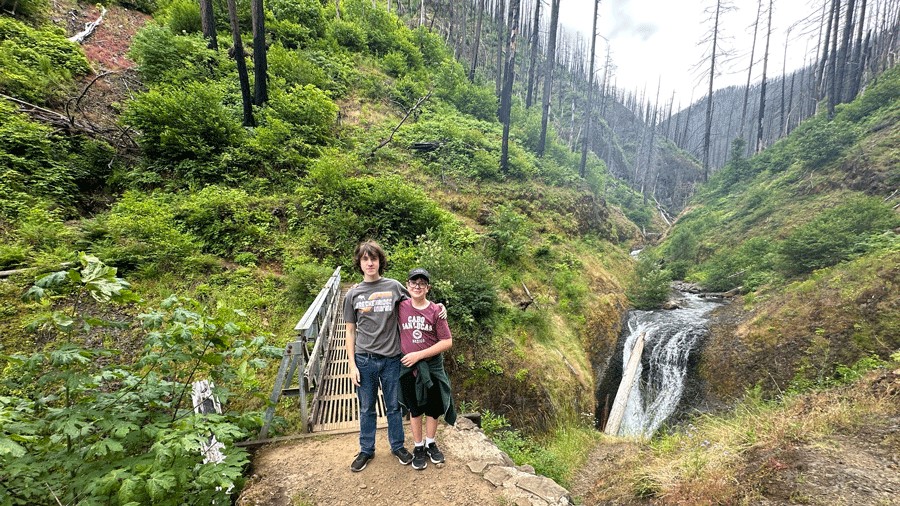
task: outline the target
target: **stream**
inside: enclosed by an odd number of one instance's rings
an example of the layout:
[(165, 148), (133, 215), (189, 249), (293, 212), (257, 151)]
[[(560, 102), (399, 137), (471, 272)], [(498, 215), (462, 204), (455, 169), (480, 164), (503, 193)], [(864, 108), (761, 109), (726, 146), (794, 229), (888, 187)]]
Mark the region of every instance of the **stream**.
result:
[(627, 364), (630, 354), (639, 335), (644, 334), (645, 343), (642, 356), (628, 400), (618, 435), (651, 437), (654, 433), (677, 409), (685, 389), (686, 379), (693, 354), (698, 353), (702, 339), (708, 332), (708, 314), (716, 307), (722, 304), (722, 300), (704, 298), (697, 294), (679, 293), (679, 308), (670, 310), (658, 310), (648, 311), (634, 310), (628, 313), (627, 330), (623, 331), (624, 344), (621, 348), (622, 364)]

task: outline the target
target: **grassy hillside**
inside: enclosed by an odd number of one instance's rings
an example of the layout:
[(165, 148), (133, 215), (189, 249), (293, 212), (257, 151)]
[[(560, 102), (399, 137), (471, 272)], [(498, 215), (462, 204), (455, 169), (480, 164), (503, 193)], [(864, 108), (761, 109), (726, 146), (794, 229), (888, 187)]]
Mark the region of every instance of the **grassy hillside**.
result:
[(900, 270), (897, 200), (900, 181), (900, 68), (889, 70), (857, 100), (838, 109), (833, 119), (820, 115), (801, 125), (794, 133), (761, 154), (746, 160), (737, 156), (714, 178), (679, 220), (660, 248), (660, 256), (673, 275), (697, 281), (712, 290), (723, 291), (739, 287), (744, 294), (740, 301), (745, 311), (734, 324), (715, 334), (704, 356), (703, 373), (714, 393), (729, 398), (760, 382), (769, 392), (787, 388), (791, 384), (825, 384), (838, 368), (872, 356), (884, 358), (900, 347), (898, 274)]
[[(210, 429), (226, 444), (255, 433), (283, 346), (304, 309), (336, 266), (344, 267), (345, 281), (360, 280), (351, 265), (351, 251), (361, 239), (378, 239), (389, 252), (388, 276), (402, 279), (411, 266), (426, 266), (435, 277), (434, 298), (448, 304), (455, 341), (448, 362), (458, 399), (522, 430), (517, 443), (523, 455), (539, 455), (562, 480), (571, 469), (558, 464), (585, 450), (564, 442), (589, 430), (594, 405), (591, 357), (613, 349), (626, 303), (623, 291), (632, 267), (627, 251), (641, 239), (636, 224), (653, 229), (653, 211), (591, 156), (585, 180), (577, 175), (578, 156), (551, 137), (545, 158), (533, 154), (540, 112), (515, 103), (509, 171), (499, 171), (500, 131), (492, 87), (469, 82), (439, 37), (425, 29), (409, 30), (401, 20), (364, 0), (345, 0), (338, 20), (329, 1), (268, 1), (269, 102), (252, 108), (256, 127), (242, 127), (240, 92), (223, 5), (216, 5), (220, 50), (210, 50), (201, 35), (197, 3), (183, 0), (139, 3), (153, 17), (126, 45), (110, 25), (102, 35), (127, 48), (135, 66), (124, 64), (115, 77), (102, 71), (113, 59), (66, 41), (52, 20), (80, 4), (35, 0), (0, 18), (0, 92), (49, 110), (72, 111), (79, 123), (108, 126), (87, 136), (65, 133), (24, 114), (17, 101), (0, 100), (0, 269), (25, 269), (0, 281), (0, 418), (4, 423), (0, 452), (18, 459), (3, 471), (3, 487), (16, 505), (44, 501), (43, 482), (65, 483), (55, 493), (66, 501), (85, 493), (106, 504), (208, 498), (239, 480), (246, 453), (231, 448), (223, 477), (195, 476), (197, 434)], [(182, 418), (186, 403), (181, 385), (200, 377), (214, 378), (229, 413), (201, 429)], [(429, 96), (386, 145), (378, 149), (414, 104)], [(423, 154), (409, 148), (412, 142), (437, 142), (438, 149)], [(240, 25), (249, 32), (249, 2), (239, 2)], [(111, 5), (110, 18), (138, 20), (120, 6)], [(284, 433), (298, 430), (290, 416), (276, 427)], [(530, 291), (534, 302), (520, 310)]]

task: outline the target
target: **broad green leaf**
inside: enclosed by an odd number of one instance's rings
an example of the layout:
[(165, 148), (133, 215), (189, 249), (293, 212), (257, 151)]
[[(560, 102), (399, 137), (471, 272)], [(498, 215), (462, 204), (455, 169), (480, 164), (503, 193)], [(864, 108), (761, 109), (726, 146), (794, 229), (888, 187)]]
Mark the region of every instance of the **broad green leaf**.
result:
[(52, 314), (52, 321), (55, 327), (64, 332), (69, 333), (73, 328), (74, 324), (74, 320), (69, 316), (55, 310)]
[(58, 271), (47, 275), (43, 277), (36, 281), (35, 285), (44, 288), (50, 288), (62, 284), (68, 277), (67, 271)]
[(22, 300), (26, 302), (34, 301), (35, 302), (40, 301), (45, 295), (44, 289), (37, 285), (33, 285), (22, 297)]
[(0, 438), (0, 455), (9, 458), (19, 458), (26, 454), (26, 449), (8, 438)]

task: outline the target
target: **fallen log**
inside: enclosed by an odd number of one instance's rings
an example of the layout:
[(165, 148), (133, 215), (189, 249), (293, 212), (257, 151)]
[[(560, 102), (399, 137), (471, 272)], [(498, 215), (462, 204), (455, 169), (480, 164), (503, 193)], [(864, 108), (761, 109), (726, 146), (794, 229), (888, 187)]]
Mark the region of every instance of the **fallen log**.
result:
[(101, 12), (98, 18), (94, 21), (85, 24), (85, 29), (77, 34), (67, 39), (70, 41), (80, 44), (89, 36), (92, 34), (96, 27), (100, 25), (107, 11), (105, 7), (101, 6)]

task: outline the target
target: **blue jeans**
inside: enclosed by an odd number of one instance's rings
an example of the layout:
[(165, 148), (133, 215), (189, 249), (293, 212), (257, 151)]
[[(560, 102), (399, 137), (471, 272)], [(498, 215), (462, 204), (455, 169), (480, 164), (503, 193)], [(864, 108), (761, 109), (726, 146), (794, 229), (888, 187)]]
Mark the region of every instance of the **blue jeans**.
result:
[(404, 434), (398, 400), (400, 361), (401, 355), (393, 357), (387, 357), (366, 353), (356, 353), (355, 362), (360, 374), (360, 384), (357, 390), (357, 394), (360, 406), (360, 452), (374, 457), (377, 422), (376, 406), (379, 381), (382, 389), (388, 423), (388, 438), (392, 452), (404, 446)]

